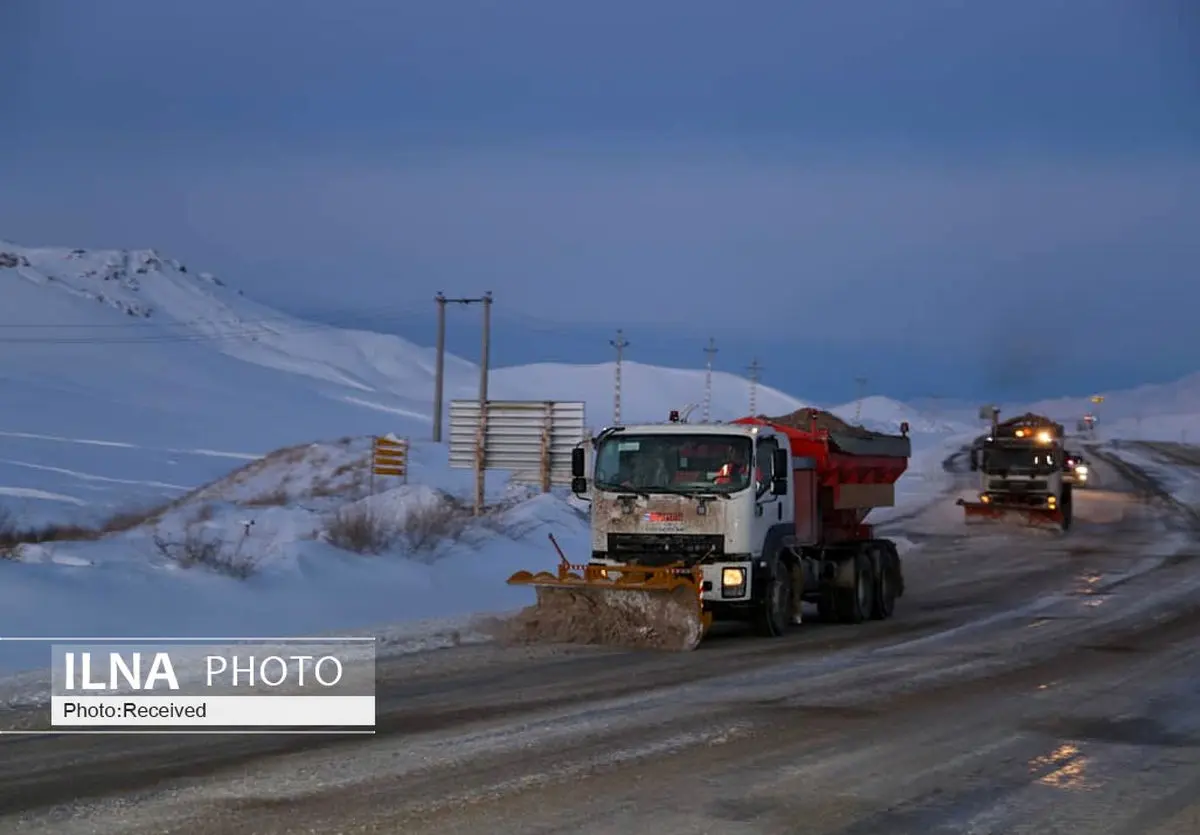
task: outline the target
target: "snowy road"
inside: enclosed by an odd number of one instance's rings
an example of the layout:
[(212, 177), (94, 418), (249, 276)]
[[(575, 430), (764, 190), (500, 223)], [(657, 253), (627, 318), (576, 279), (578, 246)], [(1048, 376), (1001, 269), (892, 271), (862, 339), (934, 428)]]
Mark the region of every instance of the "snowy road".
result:
[(907, 558), (908, 588), (893, 621), (856, 626), (806, 625), (780, 641), (719, 634), (694, 654), (671, 655), (479, 646), (413, 656), (380, 665), (380, 734), (354, 739), (77, 738), (0, 741), (0, 831), (63, 833), (547, 833), (811, 833), (815, 835), (1060, 832), (1160, 835), (1200, 831), (1200, 559), (1190, 518), (1138, 481), (1139, 471), (1096, 460), (1100, 489), (1077, 492), (1078, 525), (1070, 536), (963, 534), (951, 499), (900, 525), (922, 547)]

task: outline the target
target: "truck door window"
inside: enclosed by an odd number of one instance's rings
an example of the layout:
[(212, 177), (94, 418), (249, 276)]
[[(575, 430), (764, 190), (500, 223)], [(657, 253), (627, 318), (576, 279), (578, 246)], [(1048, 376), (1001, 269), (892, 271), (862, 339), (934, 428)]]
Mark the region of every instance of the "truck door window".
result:
[(756, 449), (756, 458), (754, 471), (756, 495), (761, 496), (770, 488), (774, 474), (772, 470), (774, 453), (778, 446), (777, 440), (773, 438), (764, 438), (759, 440)]

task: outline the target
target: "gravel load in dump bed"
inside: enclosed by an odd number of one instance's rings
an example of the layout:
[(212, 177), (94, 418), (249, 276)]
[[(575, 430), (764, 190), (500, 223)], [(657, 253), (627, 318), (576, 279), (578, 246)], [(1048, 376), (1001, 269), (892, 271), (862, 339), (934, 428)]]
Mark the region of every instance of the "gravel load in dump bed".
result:
[(814, 422), (810, 416), (815, 412), (815, 427), (819, 430), (825, 430), (829, 432), (856, 437), (865, 438), (892, 437), (885, 433), (874, 432), (863, 427), (849, 424), (828, 411), (810, 408), (804, 408), (787, 415), (779, 417), (758, 416), (762, 419), (779, 425), (808, 431)]

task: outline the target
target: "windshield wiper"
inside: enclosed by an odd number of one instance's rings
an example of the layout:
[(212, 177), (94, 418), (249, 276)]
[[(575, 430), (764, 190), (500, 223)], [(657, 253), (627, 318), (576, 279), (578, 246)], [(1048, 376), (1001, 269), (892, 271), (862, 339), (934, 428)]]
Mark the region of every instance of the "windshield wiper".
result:
[(650, 494), (644, 488), (629, 487), (603, 482), (595, 482), (595, 485), (598, 489), (610, 492), (633, 494), (640, 496), (644, 498), (649, 498)]
[(714, 499), (731, 500), (731, 493), (723, 491), (698, 491), (696, 492), (689, 492), (690, 495), (703, 499)]
[(698, 498), (705, 498), (709, 499), (718, 498), (728, 500), (730, 497), (729, 493), (724, 491), (704, 490), (686, 487), (663, 486), (653, 488), (654, 492)]

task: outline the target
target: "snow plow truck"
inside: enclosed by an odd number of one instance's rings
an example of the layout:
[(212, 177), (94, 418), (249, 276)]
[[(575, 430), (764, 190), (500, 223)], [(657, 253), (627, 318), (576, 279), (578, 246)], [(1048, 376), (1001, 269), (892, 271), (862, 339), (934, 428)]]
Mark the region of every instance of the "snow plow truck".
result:
[(1072, 484), (1069, 480), (1064, 426), (1042, 415), (1028, 413), (1001, 422), (993, 409), (991, 430), (978, 446), (978, 454), (972, 456), (971, 468), (980, 474), (978, 499), (973, 501), (958, 499), (967, 523), (993, 521), (1023, 523), (1027, 526), (1053, 528), (1065, 533), (1071, 527), (1073, 515)]
[(895, 505), (895, 483), (907, 469), (912, 447), (906, 423), (898, 436), (882, 434), (847, 425), (825, 411), (805, 409), (783, 418), (747, 417), (727, 423), (689, 424), (672, 411), (666, 423), (607, 427), (589, 442), (591, 457), (582, 445), (574, 450), (572, 491), (590, 502), (591, 553), (586, 561), (571, 562), (560, 548), (558, 572), (517, 572), (507, 582), (537, 588), (534, 616), (557, 607), (577, 628), (553, 640), (582, 643), (607, 643), (680, 650), (696, 649), (715, 621), (750, 622), (762, 636), (779, 636), (801, 620), (802, 602), (815, 603), (823, 620), (850, 623), (889, 618), (905, 587), (900, 557), (893, 541), (877, 537), (864, 520), (873, 508)]

